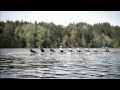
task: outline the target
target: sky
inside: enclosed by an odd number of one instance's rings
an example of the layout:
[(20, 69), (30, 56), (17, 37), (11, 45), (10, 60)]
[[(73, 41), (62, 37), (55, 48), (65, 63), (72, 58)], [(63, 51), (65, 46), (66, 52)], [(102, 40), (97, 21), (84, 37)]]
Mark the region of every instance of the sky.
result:
[(57, 25), (61, 25), (66, 26), (71, 23), (76, 23), (74, 24), (81, 22), (87, 22), (85, 23), (90, 24), (92, 25), (98, 23), (102, 23), (107, 22), (114, 26), (120, 26), (120, 11), (0, 11), (0, 21), (4, 21), (9, 20), (15, 21), (17, 20), (21, 21), (21, 20), (30, 22), (34, 23), (35, 21), (40, 22), (45, 22), (49, 23), (52, 22)]

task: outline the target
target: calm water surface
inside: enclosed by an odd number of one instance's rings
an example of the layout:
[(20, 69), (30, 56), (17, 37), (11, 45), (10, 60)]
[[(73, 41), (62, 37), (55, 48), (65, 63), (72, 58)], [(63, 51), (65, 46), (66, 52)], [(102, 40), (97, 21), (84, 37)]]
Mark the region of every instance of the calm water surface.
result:
[[(120, 53), (101, 54), (57, 54), (59, 53), (53, 54), (42, 54), (44, 55), (38, 54), (33, 55), (27, 54), (23, 54), (9, 55), (6, 53), (19, 52), (29, 52), (29, 48), (4, 48), (0, 49), (0, 78), (11, 78), (30, 79), (120, 79)], [(112, 51), (116, 50), (120, 50), (120, 48), (111, 48), (108, 50)], [(33, 50), (40, 52), (38, 48), (34, 48)], [(97, 50), (103, 51), (104, 49), (97, 48), (99, 49)], [(44, 49), (47, 51), (49, 51), (48, 47)], [(58, 48), (53, 49), (58, 52)], [(64, 48), (65, 52), (68, 52), (66, 48)], [(73, 49), (73, 51), (76, 51), (76, 49)], [(91, 49), (90, 49), (91, 51), (93, 50)]]

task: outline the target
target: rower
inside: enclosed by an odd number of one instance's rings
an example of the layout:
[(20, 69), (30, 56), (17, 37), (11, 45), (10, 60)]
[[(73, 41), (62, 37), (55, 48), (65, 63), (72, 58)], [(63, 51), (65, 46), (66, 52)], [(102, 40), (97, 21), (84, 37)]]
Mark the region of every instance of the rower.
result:
[(40, 48), (41, 52), (45, 52), (46, 51), (42, 48)]
[(86, 53), (87, 52), (90, 52), (88, 48), (85, 48)]
[(78, 52), (81, 52), (79, 46), (77, 49)]
[(68, 47), (69, 52), (73, 52), (70, 47), (69, 49)]
[(109, 50), (107, 46), (106, 49), (104, 52), (109, 52)]
[(30, 51), (33, 53), (38, 53), (36, 51), (32, 50), (32, 48), (30, 48)]
[(50, 46), (50, 51), (52, 52), (56, 52), (51, 48)]
[(94, 52), (98, 52), (96, 48), (93, 49)]
[(59, 49), (61, 53), (62, 52), (63, 52), (62, 46), (61, 45)]

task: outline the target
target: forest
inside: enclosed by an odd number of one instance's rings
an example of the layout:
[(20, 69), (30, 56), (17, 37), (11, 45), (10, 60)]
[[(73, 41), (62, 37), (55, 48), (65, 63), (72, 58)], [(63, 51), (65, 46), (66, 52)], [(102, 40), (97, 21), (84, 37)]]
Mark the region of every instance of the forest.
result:
[(116, 48), (120, 48), (120, 26), (114, 26), (107, 22), (101, 23), (97, 23), (93, 25), (88, 24), (84, 22), (75, 23), (71, 23), (67, 26), (60, 25), (56, 25), (52, 22), (49, 23), (45, 22), (39, 22), (35, 21), (34, 23), (21, 20), (22, 21), (15, 20), (17, 21), (13, 21), (7, 20), (6, 22), (2, 21), (0, 21), (0, 48), (31, 48), (29, 47), (36, 48), (41, 48), (39, 47), (48, 48), (50, 47), (57, 48), (62, 45), (62, 46), (66, 48), (69, 47), (74, 48), (79, 47), (83, 48), (81, 47), (93, 48), (93, 47), (97, 48), (106, 47)]

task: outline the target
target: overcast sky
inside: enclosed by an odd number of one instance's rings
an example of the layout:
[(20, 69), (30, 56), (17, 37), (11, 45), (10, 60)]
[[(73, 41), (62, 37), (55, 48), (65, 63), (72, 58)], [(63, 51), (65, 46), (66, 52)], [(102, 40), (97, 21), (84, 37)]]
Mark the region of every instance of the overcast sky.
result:
[(57, 25), (59, 24), (65, 26), (66, 26), (71, 23), (86, 22), (87, 24), (91, 24), (92, 25), (96, 23), (99, 23), (108, 22), (112, 25), (116, 26), (116, 25), (120, 26), (120, 11), (0, 11), (0, 20), (3, 21), (10, 20), (14, 21), (18, 20), (21, 21), (21, 20), (30, 22), (30, 21), (34, 23), (35, 21), (40, 22), (42, 21), (47, 22), (52, 22)]

